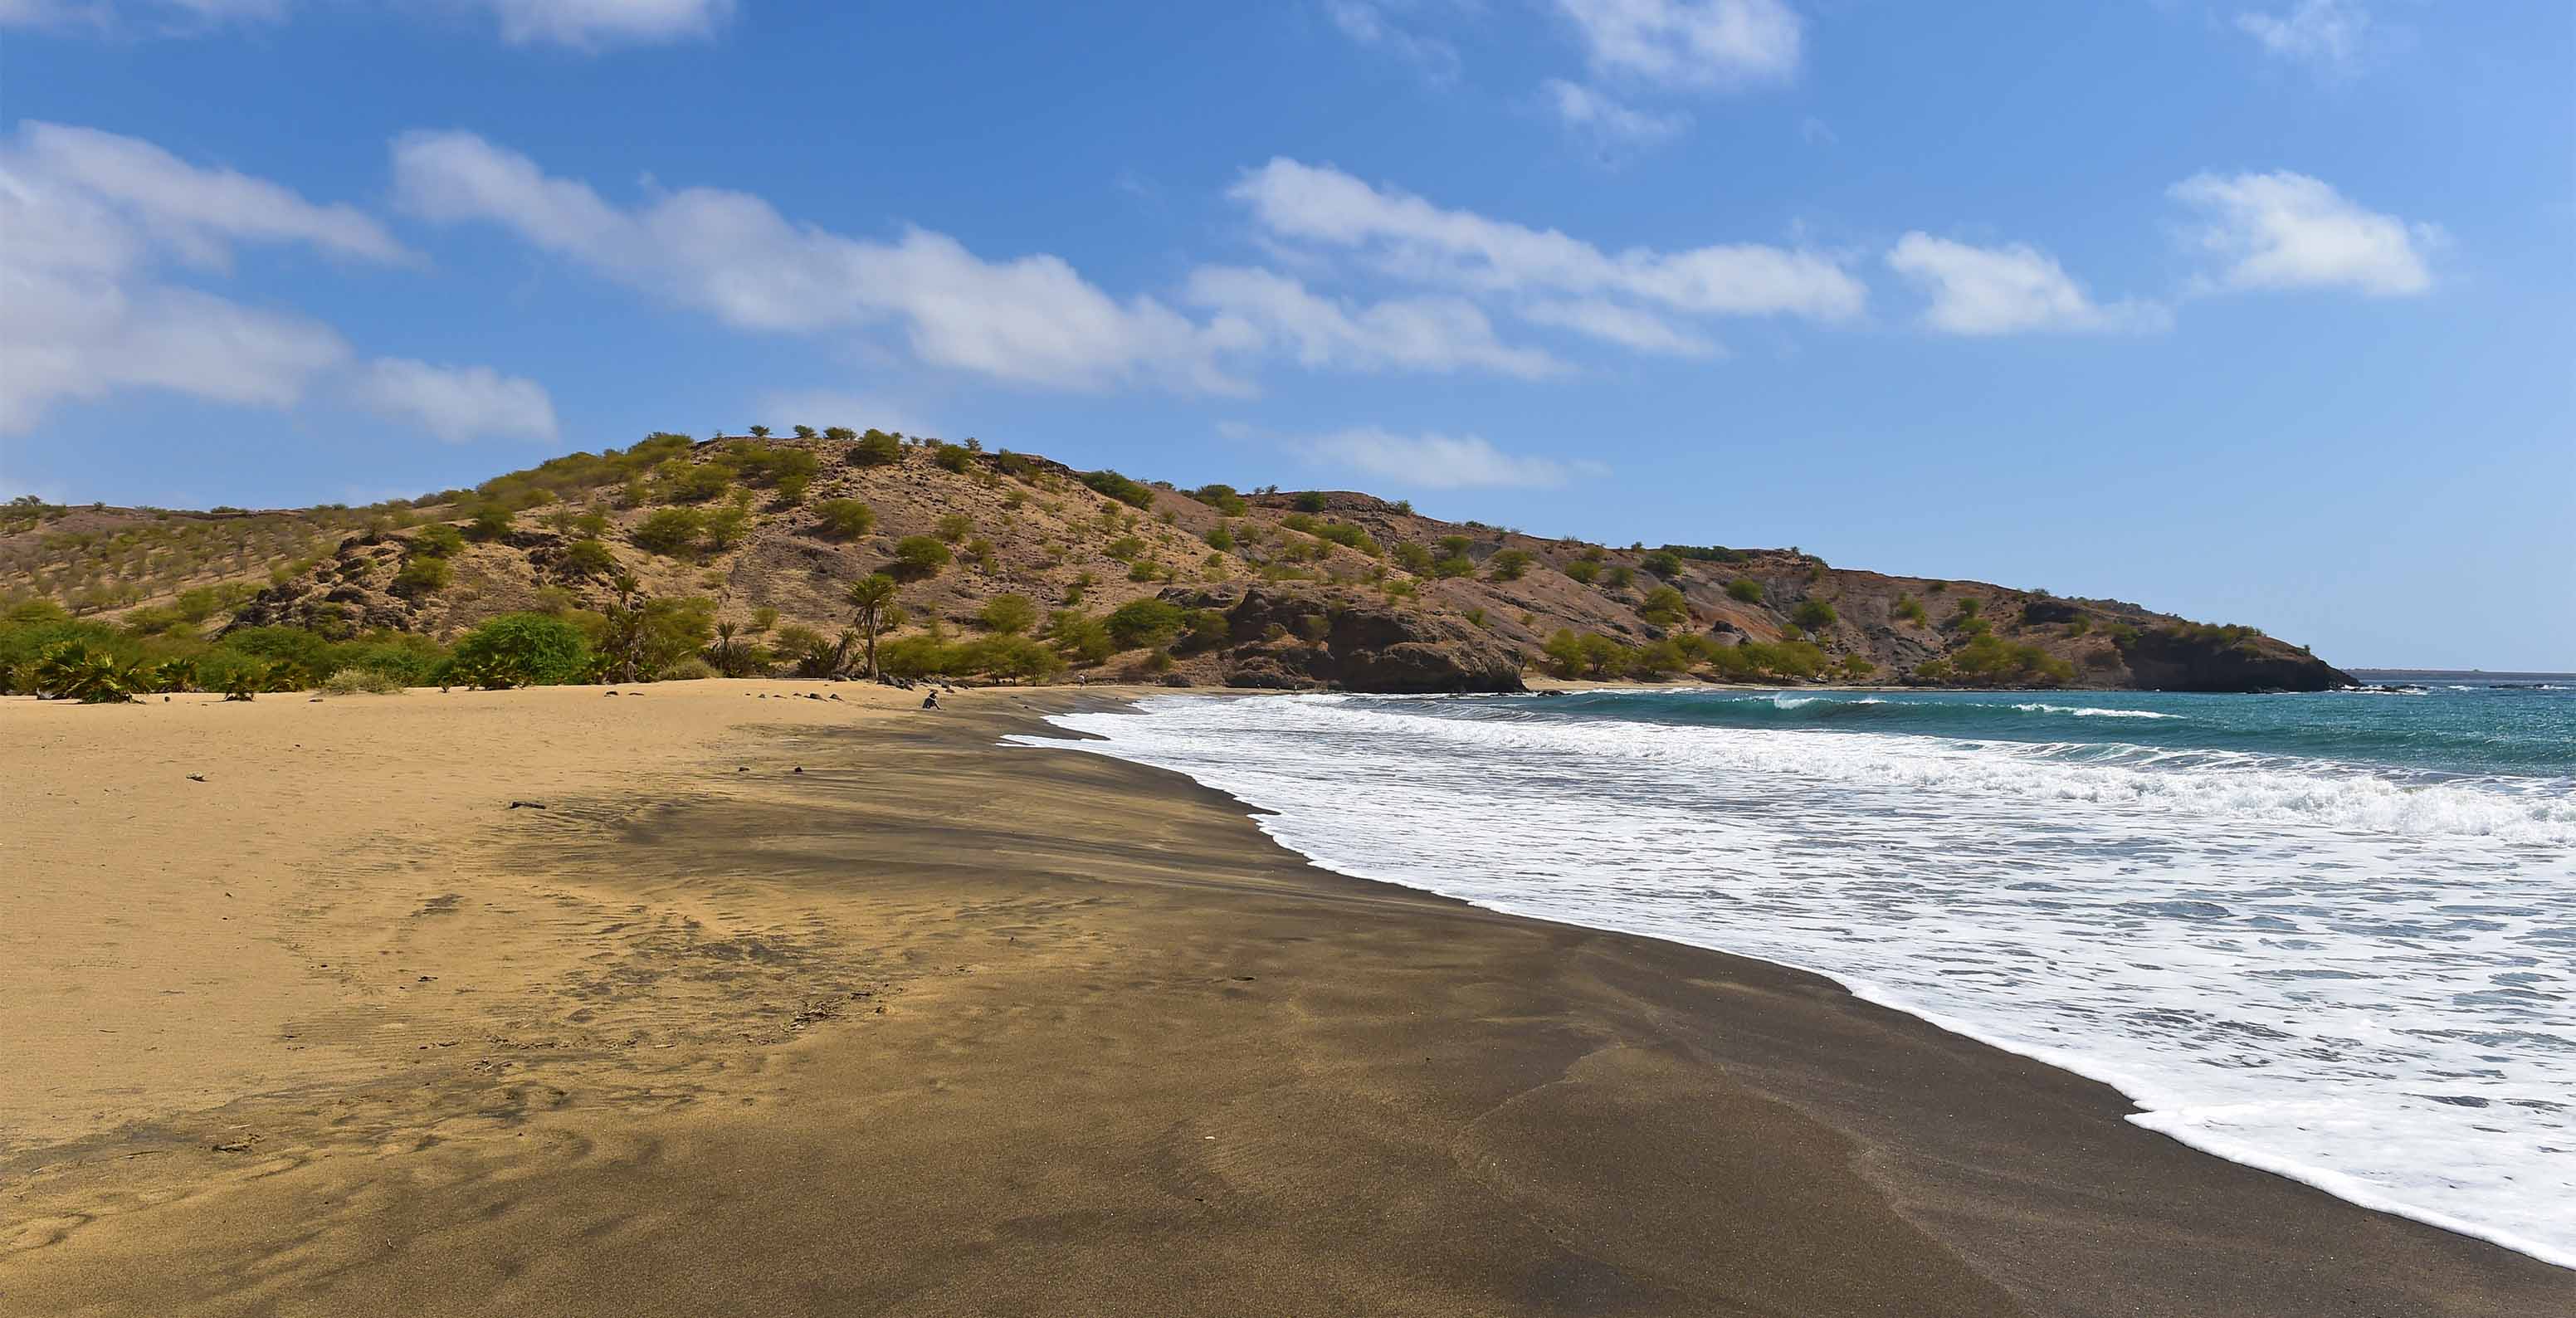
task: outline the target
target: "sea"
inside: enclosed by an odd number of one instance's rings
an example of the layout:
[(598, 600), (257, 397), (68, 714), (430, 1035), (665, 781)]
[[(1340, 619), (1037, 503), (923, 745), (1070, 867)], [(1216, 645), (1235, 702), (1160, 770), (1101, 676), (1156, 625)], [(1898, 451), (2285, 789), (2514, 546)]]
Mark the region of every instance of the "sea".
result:
[(1132, 712), (1064, 714), (1051, 722), (1101, 739), (1013, 738), (1176, 770), (1258, 807), (1263, 830), (1326, 868), (1524, 915), (1668, 939), (1820, 972), (1866, 999), (2117, 1087), (2141, 1109), (2130, 1120), (2215, 1155), (2295, 1178), (2339, 1196), (2576, 1268), (2576, 675), (2376, 672), (2373, 689), (2294, 695), (1646, 689), (1543, 695), (1426, 697), (1343, 695), (1147, 698)]

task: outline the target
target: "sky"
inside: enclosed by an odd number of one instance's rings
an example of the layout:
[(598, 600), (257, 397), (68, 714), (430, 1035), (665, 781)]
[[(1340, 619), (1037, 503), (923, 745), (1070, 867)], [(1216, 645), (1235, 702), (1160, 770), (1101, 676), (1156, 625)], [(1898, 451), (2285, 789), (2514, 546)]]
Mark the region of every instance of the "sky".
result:
[(784, 0), (0, 0), (0, 494), (180, 507), (365, 502), (468, 484), (564, 451), (796, 423), (935, 433), (1175, 482), (1369, 490), (1441, 515), (1599, 541), (1801, 547), (1840, 566), (1994, 581), (2256, 625), (2341, 664), (2576, 670), (2576, 6), (2549, 0), (2107, 0), (2078, 4), (1793, 0), (1284, 0), (1250, 5), (789, 3)]

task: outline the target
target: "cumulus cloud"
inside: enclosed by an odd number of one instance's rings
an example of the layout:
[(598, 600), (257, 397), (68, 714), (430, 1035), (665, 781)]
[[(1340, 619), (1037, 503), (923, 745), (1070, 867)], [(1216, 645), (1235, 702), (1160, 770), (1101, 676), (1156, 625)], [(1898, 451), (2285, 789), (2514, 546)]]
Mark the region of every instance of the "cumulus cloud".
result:
[(345, 205), (316, 204), (277, 184), (228, 170), (190, 165), (149, 142), (88, 129), (29, 122), (0, 149), (0, 433), (26, 431), (63, 401), (101, 399), (131, 389), (165, 390), (224, 404), (287, 407), (301, 401), (316, 382), (343, 371), (354, 354), (337, 330), (293, 312), (251, 306), (168, 280), (169, 266), (220, 273), (240, 243), (301, 247), (346, 260), (391, 264), (412, 258), (378, 223)]
[(2449, 241), (2439, 226), (2409, 223), (2359, 206), (2319, 179), (2287, 171), (2227, 176), (2203, 173), (2172, 186), (2170, 196), (2205, 213), (2208, 222), (2191, 234), (2200, 247), (2225, 259), (2225, 267), (2204, 281), (2215, 286), (2256, 289), (2349, 288), (2379, 297), (2421, 294), (2433, 285), (2426, 254)]
[(1728, 88), (1790, 81), (1795, 77), (1801, 57), (1802, 22), (1781, 0), (1557, 0), (1558, 9), (1575, 24), (1596, 71), (1675, 88)]
[(1383, 268), (1404, 278), (1482, 292), (1625, 298), (1680, 313), (1738, 315), (1786, 314), (1837, 321), (1858, 315), (1865, 304), (1865, 287), (1831, 257), (1759, 244), (1714, 245), (1670, 253), (1634, 248), (1613, 254), (1555, 230), (1539, 230), (1461, 210), (1445, 209), (1410, 194), (1382, 190), (1338, 170), (1278, 157), (1240, 179), (1229, 195), (1251, 208), (1256, 220), (1277, 237), (1368, 251)]
[(1907, 232), (1887, 255), (1887, 264), (1925, 290), (1932, 300), (1923, 317), (1926, 326), (1950, 334), (1985, 336), (2032, 332), (2098, 332), (2158, 330), (2170, 326), (2170, 313), (2156, 304), (2129, 300), (2107, 306), (2096, 302), (2053, 256), (2022, 243), (1986, 249), (1917, 232)]
[(382, 415), (406, 421), (451, 444), (488, 436), (548, 440), (558, 437), (556, 416), (548, 392), (534, 381), (519, 377), (506, 377), (487, 366), (439, 366), (412, 359), (378, 358), (358, 371), (350, 383), (356, 401)]
[(1676, 135), (1689, 125), (1686, 114), (1658, 114), (1636, 109), (1593, 89), (1559, 79), (1548, 79), (1541, 89), (1555, 115), (1566, 128), (1593, 140), (1606, 148), (1637, 148), (1651, 145)]
[(546, 175), (533, 161), (465, 132), (409, 134), (394, 145), (397, 194), (404, 206), (435, 221), (487, 221), (610, 278), (748, 330), (811, 333), (884, 324), (897, 326), (920, 361), (1019, 384), (1079, 390), (1140, 383), (1194, 392), (1238, 394), (1250, 391), (1236, 364), (1276, 349), (1309, 367), (1347, 369), (1491, 370), (1520, 375), (1546, 374), (1554, 365), (1541, 354), (1500, 344), (1480, 311), (1458, 300), (1403, 299), (1358, 306), (1321, 298), (1291, 279), (1264, 271), (1212, 266), (1191, 277), (1186, 296), (1207, 318), (1195, 319), (1151, 296), (1114, 297), (1049, 253), (988, 261), (946, 235), (911, 227), (892, 240), (853, 237), (790, 222), (761, 198), (703, 187), (662, 194), (630, 208), (612, 204), (581, 182)]
[(2352, 0), (2302, 0), (2280, 13), (2245, 11), (2234, 18), (2235, 27), (2253, 38), (2270, 55), (2308, 66), (2323, 76), (2338, 77), (2354, 73), (2363, 62), (2372, 33), (2372, 16)]
[(1428, 433), (1405, 435), (1370, 426), (1344, 430), (1310, 440), (1303, 447), (1310, 456), (1408, 487), (1442, 489), (1473, 487), (1557, 487), (1578, 476), (1596, 475), (1606, 470), (1600, 463), (1504, 453), (1482, 437)]
[(1310, 292), (1301, 282), (1269, 270), (1210, 266), (1194, 271), (1188, 285), (1188, 300), (1215, 313), (1213, 332), (1236, 345), (1279, 345), (1304, 366), (1363, 370), (1408, 369), (1436, 372), (1481, 369), (1528, 379), (1561, 373), (1565, 368), (1542, 351), (1499, 343), (1487, 316), (1473, 304), (1456, 297), (1397, 298), (1358, 306)]

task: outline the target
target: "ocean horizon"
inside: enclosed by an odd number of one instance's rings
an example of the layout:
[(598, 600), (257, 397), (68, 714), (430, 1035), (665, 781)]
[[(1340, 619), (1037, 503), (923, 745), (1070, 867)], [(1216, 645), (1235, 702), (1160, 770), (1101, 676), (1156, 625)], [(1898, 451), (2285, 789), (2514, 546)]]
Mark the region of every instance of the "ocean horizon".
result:
[(1654, 687), (1512, 696), (1148, 697), (1132, 712), (1055, 715), (1049, 722), (1101, 740), (1012, 737), (1177, 770), (1258, 808), (1262, 829), (1323, 867), (1505, 911), (1737, 953), (1827, 975), (1864, 999), (2115, 1086), (2142, 1109), (2130, 1120), (2215, 1155), (2294, 1178), (2351, 1201), (2576, 1266), (2576, 845), (2576, 675), (2378, 668), (2365, 691), (2260, 696), (2081, 691), (2002, 692)]

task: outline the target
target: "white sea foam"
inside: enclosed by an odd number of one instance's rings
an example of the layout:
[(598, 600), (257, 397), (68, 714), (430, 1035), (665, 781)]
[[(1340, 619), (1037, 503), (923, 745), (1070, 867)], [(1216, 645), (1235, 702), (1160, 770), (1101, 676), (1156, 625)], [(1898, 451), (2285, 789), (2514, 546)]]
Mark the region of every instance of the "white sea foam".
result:
[(2289, 757), (2092, 744), (2037, 745), (1867, 733), (1654, 725), (1600, 719), (1472, 718), (1365, 698), (1151, 699), (1146, 713), (1058, 717), (1103, 742), (1016, 738), (1171, 767), (1272, 811), (1260, 826), (1326, 866), (1511, 911), (1746, 953), (1831, 974), (1865, 997), (2120, 1087), (2146, 1110), (2133, 1120), (2213, 1153), (2308, 1181), (2338, 1195), (2576, 1265), (2576, 798), (2566, 785), (2469, 780), (2416, 783)]
[(2176, 720), (2186, 717), (2177, 714), (2139, 710), (2131, 710), (2091, 707), (2073, 707), (2041, 703), (2017, 703), (2012, 708), (2024, 712), (2050, 713), (2081, 717), (2130, 718), (2156, 720)]

